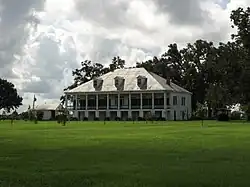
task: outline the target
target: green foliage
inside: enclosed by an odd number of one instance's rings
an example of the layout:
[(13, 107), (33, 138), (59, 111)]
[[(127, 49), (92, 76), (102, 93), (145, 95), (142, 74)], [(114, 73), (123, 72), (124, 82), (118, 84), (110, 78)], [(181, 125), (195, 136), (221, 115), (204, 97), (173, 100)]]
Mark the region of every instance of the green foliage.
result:
[(242, 118), (242, 113), (239, 111), (233, 111), (231, 114), (231, 120), (241, 120)]
[(19, 115), (21, 115), (21, 119), (25, 120), (29, 120), (29, 112), (25, 111), (27, 112), (23, 112)]
[(8, 80), (2, 79), (0, 77), (0, 111), (1, 109), (5, 109), (9, 112), (16, 109), (20, 106), (22, 105), (22, 97), (19, 96), (16, 89), (12, 83), (7, 81)]
[(63, 113), (61, 114), (60, 114), (56, 116), (57, 122), (57, 123), (62, 124), (65, 126), (67, 121), (67, 114)]
[(42, 121), (43, 120), (44, 112), (42, 111), (37, 111), (37, 115), (36, 113), (37, 117), (38, 122), (39, 121)]
[(207, 110), (204, 105), (203, 105), (199, 103), (197, 104), (197, 108), (195, 114), (195, 115), (201, 119), (202, 119), (203, 121), (206, 116)]

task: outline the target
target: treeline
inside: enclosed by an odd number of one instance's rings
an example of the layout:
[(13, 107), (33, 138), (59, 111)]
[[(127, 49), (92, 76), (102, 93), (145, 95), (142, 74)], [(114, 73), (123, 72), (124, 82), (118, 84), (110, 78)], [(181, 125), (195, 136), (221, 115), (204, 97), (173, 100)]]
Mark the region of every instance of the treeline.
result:
[[(216, 46), (213, 42), (200, 39), (197, 40), (193, 43), (189, 43), (183, 48), (179, 48), (177, 44), (175, 43), (169, 45), (165, 53), (158, 57), (154, 57), (150, 60), (141, 62), (137, 62), (135, 67), (142, 67), (161, 76), (165, 77), (170, 76), (173, 82), (185, 88), (193, 93), (192, 104), (193, 111), (197, 109), (197, 104), (206, 105), (209, 109), (209, 116), (211, 116), (213, 109), (240, 104), (250, 117), (250, 7), (246, 9), (240, 8), (236, 10), (232, 11), (230, 16), (232, 23), (232, 27), (236, 28), (236, 33), (232, 35), (232, 40), (226, 43), (220, 43)], [(63, 90), (69, 90), (96, 77), (119, 68), (124, 68), (126, 62), (118, 56), (113, 58), (109, 66), (107, 67), (99, 63), (94, 63), (88, 60), (81, 63), (81, 68), (73, 70), (74, 83)], [(62, 102), (65, 101), (63, 95), (61, 98)]]

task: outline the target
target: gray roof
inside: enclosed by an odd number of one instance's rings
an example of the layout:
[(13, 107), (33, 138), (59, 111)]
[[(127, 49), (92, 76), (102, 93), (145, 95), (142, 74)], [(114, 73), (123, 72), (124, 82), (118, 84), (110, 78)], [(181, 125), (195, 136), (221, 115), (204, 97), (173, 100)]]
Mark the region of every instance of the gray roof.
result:
[[(141, 90), (138, 86), (136, 81), (138, 76), (146, 77), (147, 79), (147, 87), (146, 91), (167, 90), (167, 91), (191, 93), (185, 89), (171, 82), (170, 85), (167, 84), (165, 79), (153, 73), (147, 71), (146, 69), (142, 68), (129, 68), (127, 69), (118, 69), (113, 72), (110, 72), (100, 77), (102, 80), (103, 78), (103, 84), (101, 89), (100, 92), (113, 92), (117, 91), (117, 88), (115, 87), (114, 80), (115, 77), (124, 77), (125, 79), (124, 87), (123, 91), (139, 91)], [(91, 92), (96, 92), (94, 87), (93, 86), (93, 80), (91, 80), (71, 90), (64, 92), (67, 93), (72, 93)]]
[(39, 105), (34, 109), (37, 110), (57, 110), (60, 106), (61, 108), (61, 104), (55, 103), (57, 104), (53, 103), (48, 104), (44, 103), (46, 104)]

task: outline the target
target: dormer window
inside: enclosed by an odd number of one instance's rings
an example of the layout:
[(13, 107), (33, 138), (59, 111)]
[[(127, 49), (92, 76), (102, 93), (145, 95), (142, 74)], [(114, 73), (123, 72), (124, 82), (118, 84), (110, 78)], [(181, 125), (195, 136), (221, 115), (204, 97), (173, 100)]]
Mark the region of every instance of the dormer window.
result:
[(93, 82), (94, 87), (97, 87), (97, 80), (94, 80), (94, 84)]
[(138, 77), (137, 82), (138, 86), (142, 85), (141, 84), (141, 79), (139, 78)]
[(147, 89), (147, 77), (143, 76), (138, 76), (137, 79), (137, 84), (140, 89)]
[(125, 81), (124, 77), (123, 77), (118, 76), (114, 78), (115, 82), (115, 86), (117, 89), (118, 90), (123, 90), (124, 89), (124, 85)]
[(115, 86), (118, 86), (119, 84), (119, 80), (117, 79), (115, 79)]
[(93, 80), (93, 86), (95, 89), (96, 90), (101, 90), (103, 84), (103, 80), (101, 78), (97, 78)]

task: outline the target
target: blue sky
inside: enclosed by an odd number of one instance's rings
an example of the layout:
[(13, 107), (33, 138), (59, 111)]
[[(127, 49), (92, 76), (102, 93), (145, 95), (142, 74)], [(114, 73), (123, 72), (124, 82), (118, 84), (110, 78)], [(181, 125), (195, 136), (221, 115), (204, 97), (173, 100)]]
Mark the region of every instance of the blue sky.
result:
[(231, 0), (222, 0), (220, 4), (220, 6), (224, 9), (226, 9), (228, 2), (229, 4)]

